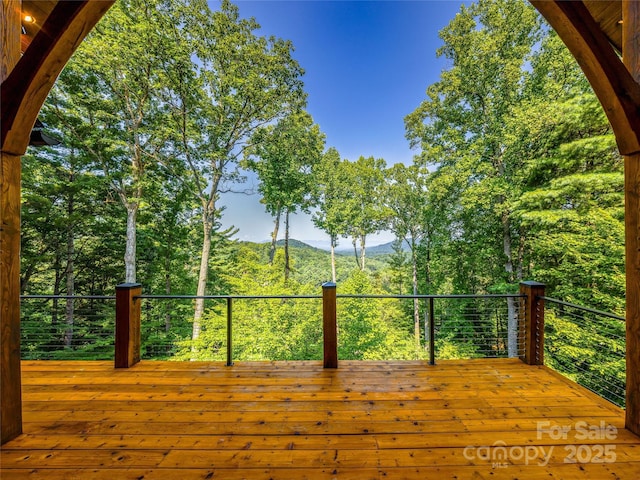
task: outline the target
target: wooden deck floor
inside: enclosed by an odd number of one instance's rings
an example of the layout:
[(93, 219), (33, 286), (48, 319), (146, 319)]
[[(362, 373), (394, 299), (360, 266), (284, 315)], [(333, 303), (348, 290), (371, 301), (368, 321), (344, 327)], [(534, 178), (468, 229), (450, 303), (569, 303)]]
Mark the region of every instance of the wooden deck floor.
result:
[(530, 367), (517, 360), (443, 361), (433, 367), (421, 362), (341, 362), (339, 370), (323, 370), (319, 362), (268, 363), (244, 363), (231, 367), (211, 363), (144, 362), (128, 370), (114, 370), (110, 362), (23, 362), (24, 435), (2, 447), (0, 477), (4, 480), (28, 478), (73, 479), (286, 479), (489, 479), (635, 479), (640, 478), (640, 438), (625, 430), (623, 411), (543, 367)]

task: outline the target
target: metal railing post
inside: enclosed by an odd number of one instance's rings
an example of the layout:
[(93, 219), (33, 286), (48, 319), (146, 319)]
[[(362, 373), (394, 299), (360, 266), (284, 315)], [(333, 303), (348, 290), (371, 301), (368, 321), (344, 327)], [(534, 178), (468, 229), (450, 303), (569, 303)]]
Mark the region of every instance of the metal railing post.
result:
[(139, 297), (141, 294), (142, 288), (140, 284), (134, 283), (125, 283), (116, 286), (116, 310), (115, 333), (115, 368), (129, 368), (140, 361), (141, 332), (140, 318), (141, 320), (141, 301)]
[(337, 343), (337, 319), (336, 296), (336, 284), (331, 282), (327, 282), (322, 285), (323, 293), (323, 339), (324, 361), (324, 368), (338, 368)]
[(432, 296), (429, 300), (429, 365), (435, 365), (435, 334), (434, 303), (434, 299)]
[(545, 285), (541, 283), (532, 281), (520, 282), (520, 293), (526, 296), (524, 299), (525, 304), (524, 313), (525, 317), (524, 326), (524, 337), (525, 341), (524, 362), (530, 365), (544, 365), (544, 303)]
[(233, 366), (232, 345), (232, 312), (233, 302), (231, 297), (227, 297), (227, 357), (226, 366)]

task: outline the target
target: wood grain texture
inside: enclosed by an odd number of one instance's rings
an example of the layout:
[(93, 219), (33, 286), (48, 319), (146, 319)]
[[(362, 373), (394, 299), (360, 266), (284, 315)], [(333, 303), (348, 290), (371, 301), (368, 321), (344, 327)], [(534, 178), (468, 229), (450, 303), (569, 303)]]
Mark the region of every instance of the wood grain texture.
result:
[(141, 300), (135, 297), (141, 296), (142, 288), (140, 284), (121, 284), (116, 287), (116, 309), (115, 332), (115, 368), (128, 368), (134, 365), (140, 361), (141, 335)]
[(584, 3), (596, 22), (606, 35), (610, 42), (615, 46), (618, 51), (622, 51), (622, 30), (619, 23), (622, 17), (621, 5), (621, 1), (615, 1), (589, 0), (585, 0)]
[(2, 151), (0, 169), (0, 362), (0, 390), (1, 394), (0, 443), (4, 443), (21, 433), (21, 392), (20, 357), (20, 204), (20, 189), (21, 167), (20, 157), (7, 154)]
[[(636, 478), (640, 475), (640, 438), (624, 428), (624, 411), (543, 366), (528, 366), (517, 359), (442, 361), (433, 367), (424, 362), (370, 362), (342, 361), (339, 369), (325, 369), (322, 362), (240, 362), (229, 368), (221, 362), (142, 362), (126, 370), (114, 369), (110, 362), (23, 362), (24, 434), (2, 447), (0, 474), (1, 478), (92, 479), (345, 479), (506, 478), (549, 479)], [(573, 445), (582, 447), (584, 451), (598, 451), (606, 445), (615, 453), (615, 461), (604, 463), (565, 463)], [(616, 430), (608, 439), (603, 434), (582, 438), (577, 425)], [(547, 427), (569, 426), (566, 437), (545, 433)], [(504, 447), (509, 454), (502, 463), (491, 457), (496, 447)]]
[(4, 81), (17, 63), (20, 58), (20, 27), (21, 23), (20, 12), (20, 0), (2, 0), (0, 7), (0, 37), (2, 40), (0, 47), (1, 60), (0, 58), (0, 82)]
[(525, 343), (524, 362), (530, 365), (544, 365), (544, 300), (539, 297), (543, 297), (545, 292), (545, 285), (538, 282), (528, 281), (520, 283), (520, 295), (526, 295), (524, 302), (524, 333)]
[[(626, 398), (627, 413), (626, 420), (627, 428), (640, 435), (640, 153), (625, 157), (625, 203), (626, 289), (626, 373), (627, 377)], [(636, 80), (640, 83), (640, 2), (634, 1), (623, 1), (623, 37), (624, 59), (625, 64)]]
[(324, 368), (338, 368), (337, 340), (337, 324), (336, 289), (336, 284), (328, 282), (322, 285), (323, 291), (323, 346)]

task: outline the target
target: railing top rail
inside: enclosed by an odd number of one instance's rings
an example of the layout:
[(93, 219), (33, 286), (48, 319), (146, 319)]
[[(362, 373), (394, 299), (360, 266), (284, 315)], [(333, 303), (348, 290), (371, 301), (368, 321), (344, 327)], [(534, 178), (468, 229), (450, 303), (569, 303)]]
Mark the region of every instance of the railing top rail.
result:
[(394, 299), (412, 299), (416, 298), (421, 299), (453, 299), (476, 298), (525, 298), (527, 295), (517, 294), (488, 294), (484, 295), (468, 294), (428, 294), (422, 295), (418, 294), (414, 295), (389, 295), (383, 294), (379, 295), (369, 294), (338, 294), (337, 298), (371, 298)]
[[(323, 295), (205, 295), (201, 296), (193, 295), (160, 295), (143, 294), (133, 298), (148, 299), (203, 299), (208, 300), (241, 299), (321, 299)], [(517, 294), (500, 294), (478, 295), (471, 294), (449, 295), (402, 295), (380, 294), (337, 294), (336, 298), (367, 298), (390, 299), (412, 299), (416, 298), (421, 299), (448, 299), (481, 298), (525, 298), (527, 295)]]
[(20, 299), (64, 299), (97, 300), (114, 300), (117, 298), (113, 295), (55, 295), (37, 294), (35, 295), (20, 295)]
[(626, 322), (625, 317), (587, 307), (559, 300), (551, 297), (542, 296), (537, 298), (543, 299), (545, 302), (549, 302), (568, 307), (577, 309), (598, 315), (610, 318), (621, 321)]
[(209, 299), (213, 300), (236, 299), (321, 299), (322, 295), (205, 295), (201, 296), (193, 295), (140, 295), (133, 298), (148, 299)]

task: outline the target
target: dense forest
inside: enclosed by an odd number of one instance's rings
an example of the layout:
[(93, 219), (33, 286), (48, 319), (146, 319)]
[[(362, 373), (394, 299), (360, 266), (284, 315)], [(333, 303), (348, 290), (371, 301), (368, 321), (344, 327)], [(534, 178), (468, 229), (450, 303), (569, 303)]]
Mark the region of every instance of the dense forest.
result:
[[(172, 295), (319, 295), (322, 281), (337, 281), (340, 293), (383, 294), (461, 294), (516, 293), (521, 279), (546, 283), (548, 296), (624, 315), (624, 242), (623, 165), (605, 114), (573, 57), (530, 5), (522, 0), (481, 0), (462, 9), (440, 33), (439, 55), (448, 61), (437, 82), (426, 86), (425, 99), (405, 116), (406, 137), (417, 153), (412, 164), (391, 164), (381, 158), (343, 158), (306, 110), (303, 68), (294, 58), (290, 41), (259, 35), (259, 19), (242, 19), (238, 7), (226, 0), (213, 12), (203, 0), (119, 0), (85, 41), (59, 77), (40, 115), (48, 133), (62, 141), (55, 147), (31, 148), (23, 159), (22, 294), (111, 295), (119, 282), (141, 282), (145, 293)], [(421, 358), (424, 354), (423, 303), (355, 299), (342, 302), (342, 345), (350, 358)], [(237, 310), (236, 346), (242, 358), (317, 358), (321, 349), (317, 305), (282, 300), (259, 308), (248, 302), (233, 307)], [(171, 353), (179, 358), (220, 358), (224, 313), (220, 306), (200, 300), (172, 308), (172, 323), (158, 305), (149, 310), (177, 342)], [(247, 170), (258, 176), (260, 200), (275, 222), (270, 245), (236, 242), (237, 229), (222, 229), (222, 192), (242, 189)], [(331, 253), (296, 246), (288, 236), (292, 213), (307, 212), (331, 240)], [(470, 335), (462, 321), (440, 330), (442, 356), (475, 355), (445, 338)], [(367, 237), (388, 230), (397, 238), (392, 254), (367, 256)], [(74, 307), (68, 300), (62, 325), (73, 325)], [(338, 243), (351, 247), (351, 255), (335, 254)], [(558, 323), (557, 337), (575, 327)], [(515, 299), (507, 305), (509, 318), (515, 315)]]

